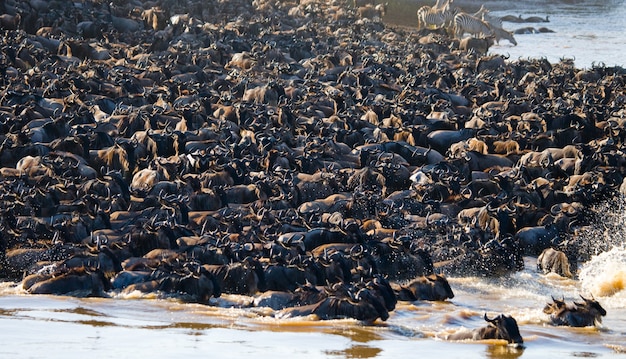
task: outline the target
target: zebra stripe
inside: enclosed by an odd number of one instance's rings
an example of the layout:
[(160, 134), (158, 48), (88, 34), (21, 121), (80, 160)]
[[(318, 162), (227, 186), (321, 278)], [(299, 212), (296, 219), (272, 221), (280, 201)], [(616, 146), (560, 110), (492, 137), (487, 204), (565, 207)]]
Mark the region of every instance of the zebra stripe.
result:
[(443, 14), (439, 11), (433, 11), (429, 6), (424, 6), (418, 10), (417, 14), (418, 20), (418, 29), (423, 28), (421, 27), (428, 28), (432, 28), (430, 27), (438, 28), (444, 25), (445, 21)]
[(481, 5), (481, 7), (477, 12), (473, 14), (473, 16), (482, 20), (489, 24), (490, 27), (496, 28), (503, 29), (503, 23), (502, 18), (495, 16), (489, 15), (490, 11), (483, 6), (485, 5)]
[(512, 45), (517, 45), (512, 32), (508, 31), (503, 28), (503, 19), (500, 17), (489, 15), (489, 10), (482, 5), (480, 9), (472, 15), (475, 17), (481, 19), (486, 22), (492, 31), (495, 38), (496, 43), (503, 39), (508, 40)]
[(487, 15), (483, 15), (482, 20), (486, 22), (492, 27), (503, 29), (503, 23), (501, 18), (499, 17)]
[(458, 13), (458, 8), (451, 8), (450, 4), (451, 4), (453, 0), (447, 0), (443, 6), (439, 7), (439, 0), (433, 7), (423, 6), (417, 11), (418, 23), (418, 29), (423, 28), (421, 27), (434, 28), (449, 27), (455, 14)]
[(443, 11), (443, 15), (445, 20), (445, 26), (448, 28), (452, 26), (453, 20), (456, 15), (462, 11), (457, 7), (451, 7), (450, 4), (453, 0), (449, 0), (444, 7), (442, 11)]
[(454, 24), (455, 36), (460, 38), (464, 33), (468, 33), (472, 35), (481, 36), (489, 36), (493, 35), (493, 32), (488, 24), (480, 19), (466, 13), (459, 13), (454, 16)]

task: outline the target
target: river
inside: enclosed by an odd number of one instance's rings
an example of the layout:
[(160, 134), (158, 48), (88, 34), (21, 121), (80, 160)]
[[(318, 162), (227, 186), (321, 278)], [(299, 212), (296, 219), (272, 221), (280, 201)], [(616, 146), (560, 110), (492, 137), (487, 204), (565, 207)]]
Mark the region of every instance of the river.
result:
[[(252, 298), (241, 296), (225, 295), (208, 306), (154, 298), (132, 296), (105, 298), (83, 298), (25, 295), (14, 283), (3, 283), (0, 287), (0, 326), (3, 330), (0, 358), (81, 358), (90, 355), (100, 358), (122, 358), (134, 356), (168, 359), (172, 354), (193, 358), (206, 356), (236, 358), (262, 357), (283, 358), (409, 358), (417, 355), (421, 357), (472, 358), (625, 357), (626, 348), (623, 342), (626, 330), (626, 250), (623, 245), (626, 233), (623, 227), (625, 202), (620, 200), (604, 205), (603, 211), (610, 215), (589, 234), (588, 240), (606, 244), (610, 250), (598, 253), (580, 265), (577, 279), (566, 279), (556, 275), (544, 275), (537, 272), (535, 258), (527, 257), (524, 270), (503, 278), (449, 278), (456, 297), (446, 302), (400, 302), (387, 321), (367, 326), (353, 320), (316, 321), (311, 318), (275, 319), (272, 311), (246, 307)], [(600, 327), (574, 328), (552, 326), (542, 309), (552, 296), (569, 301), (580, 300), (579, 295), (595, 297), (608, 312)], [(492, 317), (503, 312), (517, 319), (525, 344), (523, 348), (508, 347), (499, 341), (471, 342), (453, 342), (444, 340), (448, 334), (485, 325), (482, 318), (485, 313)]]
[[(546, 58), (553, 63), (558, 62), (562, 59), (572, 59), (577, 67), (588, 68), (595, 66), (625, 66), (624, 50), (626, 46), (626, 7), (623, 0), (609, 0), (605, 1), (579, 0), (542, 1), (536, 0), (504, 1), (487, 0), (482, 2), (465, 0), (457, 0), (453, 3), (468, 12), (475, 12), (483, 3), (493, 16), (520, 15), (524, 18), (532, 16), (548, 18), (549, 22), (535, 23), (518, 23), (504, 22), (502, 26), (510, 32), (528, 26), (536, 28), (545, 27), (555, 32), (514, 35), (519, 45), (515, 46), (504, 40), (490, 48), (490, 52), (509, 56), (512, 60), (520, 58)], [(390, 0), (388, 8), (388, 13), (384, 20), (388, 23), (406, 26), (416, 26), (416, 11), (423, 5), (432, 5), (435, 1)]]

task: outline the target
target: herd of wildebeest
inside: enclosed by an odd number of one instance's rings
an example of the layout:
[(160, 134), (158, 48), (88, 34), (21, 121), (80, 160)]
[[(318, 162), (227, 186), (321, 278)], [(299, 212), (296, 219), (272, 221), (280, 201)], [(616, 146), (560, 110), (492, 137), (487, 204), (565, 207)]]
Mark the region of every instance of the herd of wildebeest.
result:
[[(576, 277), (577, 263), (593, 254), (593, 246), (582, 233), (590, 228), (594, 204), (618, 194), (626, 173), (624, 68), (600, 65), (578, 70), (568, 58), (552, 65), (545, 59), (511, 59), (459, 47), (459, 41), (433, 31), (395, 28), (362, 16), (354, 4), (339, 1), (189, 0), (122, 1), (0, 0), (1, 53), (0, 134), (0, 279), (17, 281), (26, 293), (95, 296), (138, 291), (207, 304), (224, 293), (254, 296), (253, 305), (273, 307), (276, 317), (314, 315), (322, 319), (353, 318), (367, 322), (386, 320), (398, 301), (445, 300), (454, 296), (445, 276), (501, 276), (523, 269), (523, 256), (538, 257), (538, 270)], [(555, 299), (544, 309), (555, 325), (591, 326), (607, 313), (593, 297), (578, 303)], [(522, 343), (514, 318), (500, 314), (470, 336), (474, 338), (500, 338)]]

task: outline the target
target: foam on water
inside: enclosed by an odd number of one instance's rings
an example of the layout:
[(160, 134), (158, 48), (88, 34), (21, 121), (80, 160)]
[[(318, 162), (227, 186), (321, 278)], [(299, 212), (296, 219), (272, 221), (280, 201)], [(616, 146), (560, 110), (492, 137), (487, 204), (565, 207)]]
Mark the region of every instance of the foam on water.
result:
[(25, 293), (21, 286), (13, 282), (0, 282), (0, 296), (7, 295), (16, 295), (23, 294)]
[(585, 233), (583, 238), (585, 242), (590, 243), (590, 247), (595, 253), (590, 259), (581, 265), (579, 272), (580, 289), (585, 294), (601, 297), (603, 306), (623, 309), (626, 303), (626, 198), (620, 196), (599, 205), (592, 212), (598, 214), (596, 218), (592, 218), (592, 230)]
[(624, 291), (626, 287), (626, 249), (620, 246), (595, 256), (583, 265), (580, 271), (579, 276), (581, 284), (581, 288), (595, 296), (606, 297), (616, 297), (626, 301), (626, 292)]

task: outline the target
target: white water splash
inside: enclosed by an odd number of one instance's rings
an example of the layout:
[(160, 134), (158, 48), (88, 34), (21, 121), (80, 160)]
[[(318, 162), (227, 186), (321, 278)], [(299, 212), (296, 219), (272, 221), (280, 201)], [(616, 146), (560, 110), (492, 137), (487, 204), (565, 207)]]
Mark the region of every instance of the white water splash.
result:
[(626, 305), (626, 198), (619, 196), (594, 208), (595, 217), (592, 221), (594, 230), (587, 233), (584, 239), (589, 243), (593, 243), (590, 248), (595, 248), (596, 252), (589, 260), (581, 265), (579, 273), (580, 288), (583, 295), (591, 295), (602, 298), (602, 302), (605, 307), (622, 308)]
[(608, 251), (595, 256), (583, 265), (579, 273), (582, 291), (586, 291), (595, 296), (606, 297), (616, 296), (623, 300), (626, 300), (626, 250), (623, 246), (615, 247)]

